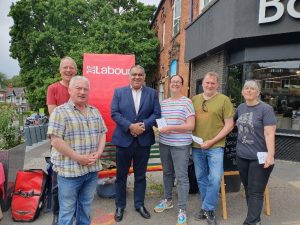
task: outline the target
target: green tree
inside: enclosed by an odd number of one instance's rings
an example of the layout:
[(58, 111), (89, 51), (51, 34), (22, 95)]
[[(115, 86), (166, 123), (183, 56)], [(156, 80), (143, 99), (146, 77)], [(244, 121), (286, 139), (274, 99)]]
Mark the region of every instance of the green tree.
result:
[(32, 107), (39, 108), (45, 106), (45, 93), (48, 85), (57, 80), (59, 76), (58, 69), (60, 58), (67, 55), (73, 57), (78, 65), (78, 71), (82, 71), (82, 61), (84, 53), (108, 53), (135, 54), (137, 63), (145, 67), (147, 74), (147, 79), (152, 80), (151, 75), (154, 71), (159, 49), (159, 43), (150, 27), (151, 18), (155, 10), (155, 6), (147, 6), (134, 0), (29, 0), (20, 0), (11, 6), (9, 16), (13, 17), (14, 23), (10, 33), (12, 39), (10, 50), (13, 58), (18, 59), (21, 69), (20, 75), (28, 91), (28, 100)]
[(1, 72), (0, 73), (0, 88), (3, 88), (7, 86), (7, 78), (6, 74), (5, 74)]
[(0, 103), (0, 115), (1, 113), (0, 120), (0, 151), (3, 149), (8, 149), (14, 147), (19, 144), (21, 143), (21, 137), (19, 129), (15, 125), (14, 127), (13, 121), (17, 119), (17, 114), (15, 108), (10, 105)]
[(18, 76), (13, 76), (13, 77), (6, 80), (7, 84), (12, 83), (13, 85), (13, 87), (24, 87), (25, 85), (21, 77), (22, 76), (16, 75)]

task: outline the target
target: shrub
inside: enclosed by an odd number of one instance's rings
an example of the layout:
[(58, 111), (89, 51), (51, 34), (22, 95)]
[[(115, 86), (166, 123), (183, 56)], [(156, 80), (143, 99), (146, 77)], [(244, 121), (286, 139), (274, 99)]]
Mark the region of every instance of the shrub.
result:
[(15, 109), (12, 106), (8, 105), (1, 105), (0, 108), (0, 150), (10, 149), (11, 148), (16, 146), (17, 145), (22, 143), (21, 134), (19, 127), (17, 126), (15, 121), (19, 120), (18, 119), (18, 116)]

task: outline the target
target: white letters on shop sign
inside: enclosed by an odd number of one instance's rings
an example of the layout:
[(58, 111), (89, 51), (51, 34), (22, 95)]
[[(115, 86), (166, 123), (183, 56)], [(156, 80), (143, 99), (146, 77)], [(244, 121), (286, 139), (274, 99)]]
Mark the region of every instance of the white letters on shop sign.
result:
[[(284, 4), (279, 0), (268, 0), (270, 1), (264, 0), (260, 0), (259, 11), (259, 24), (264, 23), (268, 23), (273, 22), (278, 20), (283, 16), (284, 12)], [(300, 17), (300, 12), (296, 10), (295, 5), (296, 2), (300, 0), (289, 0), (287, 4), (287, 11), (290, 16), (294, 18), (299, 19)], [(272, 7), (276, 9), (276, 11), (274, 15), (270, 16), (266, 16), (266, 12), (268, 7)]]

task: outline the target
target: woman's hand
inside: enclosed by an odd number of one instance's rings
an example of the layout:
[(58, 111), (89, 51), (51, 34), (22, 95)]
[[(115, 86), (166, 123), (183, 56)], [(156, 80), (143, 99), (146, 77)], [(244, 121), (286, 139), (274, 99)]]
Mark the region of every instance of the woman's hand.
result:
[(274, 164), (274, 156), (273, 156), (269, 154), (268, 155), (264, 165), (264, 168), (268, 168)]
[(170, 128), (172, 127), (168, 126), (166, 126), (159, 129), (159, 131), (160, 133), (167, 134), (171, 133), (171, 129)]

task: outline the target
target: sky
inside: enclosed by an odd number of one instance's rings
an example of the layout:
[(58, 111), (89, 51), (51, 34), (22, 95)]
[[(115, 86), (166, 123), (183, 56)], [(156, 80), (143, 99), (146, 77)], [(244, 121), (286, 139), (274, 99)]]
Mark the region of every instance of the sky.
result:
[[(20, 71), (18, 61), (10, 57), (9, 47), (10, 45), (10, 38), (9, 34), (10, 28), (13, 24), (13, 22), (12, 18), (7, 16), (9, 12), (12, 2), (16, 2), (18, 0), (1, 0), (0, 5), (0, 59), (0, 72), (3, 73), (9, 78), (15, 75), (18, 75)], [(160, 0), (140, 0), (138, 1), (142, 2), (146, 4), (159, 6), (158, 5), (160, 1)]]

